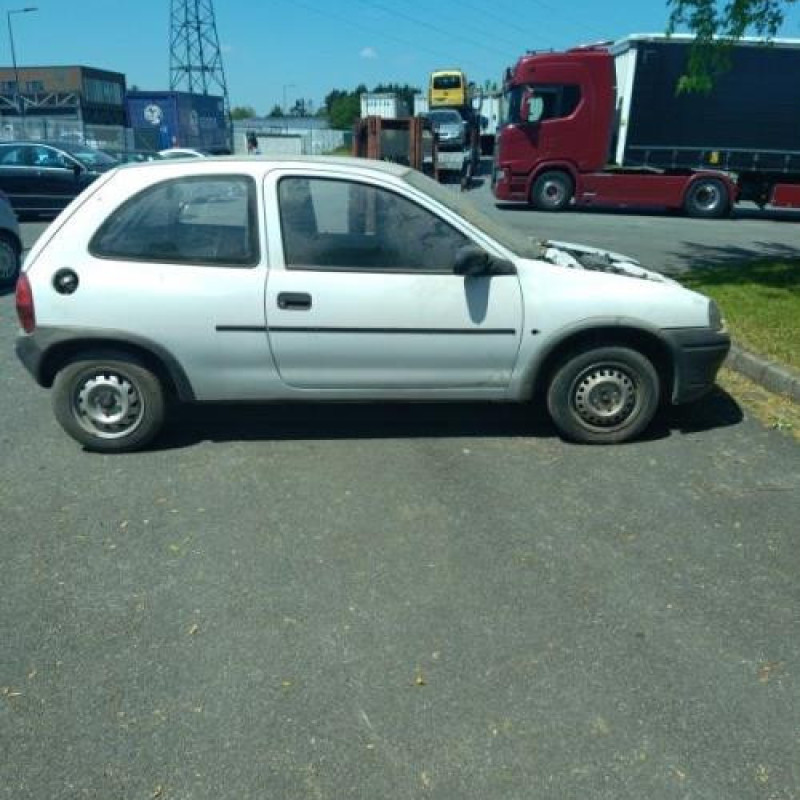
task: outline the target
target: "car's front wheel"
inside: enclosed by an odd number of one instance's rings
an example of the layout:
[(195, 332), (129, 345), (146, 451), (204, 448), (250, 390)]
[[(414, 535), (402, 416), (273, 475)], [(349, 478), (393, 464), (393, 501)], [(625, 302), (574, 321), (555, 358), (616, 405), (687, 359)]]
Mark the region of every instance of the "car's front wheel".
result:
[(637, 436), (647, 428), (657, 410), (660, 398), (660, 383), (658, 374), (651, 361), (638, 351), (626, 347), (610, 346), (581, 351), (566, 358), (556, 370), (549, 385), (547, 395), (548, 410), (560, 434), (573, 441), (590, 444), (607, 444), (624, 442)]
[(165, 400), (163, 387), (158, 377), (141, 363), (125, 356), (112, 355), (108, 357), (90, 356), (77, 359), (64, 366), (55, 377), (52, 397), (55, 416), (66, 432), (89, 450), (108, 453), (128, 452), (142, 448), (155, 437), (163, 425), (165, 414)]

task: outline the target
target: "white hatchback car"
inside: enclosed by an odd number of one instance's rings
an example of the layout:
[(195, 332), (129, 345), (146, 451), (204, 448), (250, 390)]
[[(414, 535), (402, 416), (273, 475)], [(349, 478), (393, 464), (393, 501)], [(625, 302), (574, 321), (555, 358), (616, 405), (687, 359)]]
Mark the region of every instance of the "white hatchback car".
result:
[(715, 303), (621, 256), (568, 244), (536, 243), (493, 222), (461, 197), (405, 166), (334, 157), (284, 160), (223, 158), (155, 162), (119, 168), (97, 180), (55, 220), (29, 254), (16, 291), (22, 331), (16, 346), (19, 357), (41, 386), (53, 387), (54, 414), (66, 431), (89, 449), (108, 452), (141, 448), (159, 432), (169, 401), (462, 400), (525, 401), (541, 393), (558, 430), (569, 439), (591, 443), (620, 442), (640, 434), (651, 421), (662, 399), (681, 404), (708, 391), (731, 344)]

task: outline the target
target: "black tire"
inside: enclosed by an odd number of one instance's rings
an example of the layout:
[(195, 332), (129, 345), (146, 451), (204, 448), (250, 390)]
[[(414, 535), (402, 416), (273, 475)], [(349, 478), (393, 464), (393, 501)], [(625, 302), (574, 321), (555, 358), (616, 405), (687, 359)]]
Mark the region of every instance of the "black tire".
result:
[(19, 276), (21, 259), (19, 245), (13, 237), (0, 231), (0, 288), (5, 288), (15, 285)]
[(684, 208), (688, 216), (698, 218), (720, 218), (730, 213), (730, 199), (728, 190), (723, 181), (715, 178), (701, 178), (693, 183), (688, 190), (684, 202)]
[(535, 181), (531, 189), (530, 201), (532, 206), (538, 210), (554, 212), (567, 208), (571, 202), (574, 192), (574, 184), (572, 178), (566, 173), (559, 171), (549, 171), (541, 174)]
[(108, 453), (120, 453), (141, 449), (153, 439), (163, 426), (166, 410), (164, 390), (160, 381), (149, 369), (134, 359), (121, 354), (104, 355), (90, 354), (79, 358), (65, 365), (57, 374), (54, 383), (52, 400), (55, 417), (66, 432), (90, 451)]
[(660, 382), (658, 374), (650, 360), (637, 351), (626, 347), (609, 346), (578, 352), (567, 358), (557, 369), (548, 387), (547, 402), (549, 413), (560, 433), (567, 439), (586, 444), (605, 444), (620, 443), (634, 438), (644, 431), (651, 421), (658, 408), (660, 400)]

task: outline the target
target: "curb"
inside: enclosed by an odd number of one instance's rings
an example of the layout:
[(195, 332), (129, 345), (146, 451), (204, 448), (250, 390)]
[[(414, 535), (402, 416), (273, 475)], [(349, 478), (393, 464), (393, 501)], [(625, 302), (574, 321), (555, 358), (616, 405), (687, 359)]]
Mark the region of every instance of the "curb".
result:
[(778, 362), (771, 361), (745, 350), (734, 342), (724, 365), (740, 373), (772, 392), (786, 396), (796, 403), (800, 404), (800, 372)]

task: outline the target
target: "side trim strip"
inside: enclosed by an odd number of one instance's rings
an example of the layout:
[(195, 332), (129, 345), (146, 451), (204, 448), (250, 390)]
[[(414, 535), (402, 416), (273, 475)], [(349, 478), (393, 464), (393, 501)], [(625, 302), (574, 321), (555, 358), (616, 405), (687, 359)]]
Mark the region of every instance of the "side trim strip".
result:
[(250, 326), (216, 325), (216, 332), (259, 332), (306, 333), (371, 334), (401, 334), (426, 335), (516, 335), (516, 329), (468, 329), (424, 328), (371, 328), (337, 327), (283, 326)]

